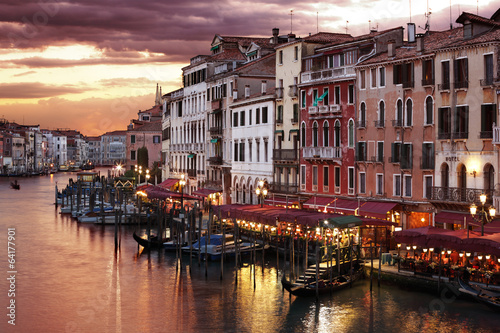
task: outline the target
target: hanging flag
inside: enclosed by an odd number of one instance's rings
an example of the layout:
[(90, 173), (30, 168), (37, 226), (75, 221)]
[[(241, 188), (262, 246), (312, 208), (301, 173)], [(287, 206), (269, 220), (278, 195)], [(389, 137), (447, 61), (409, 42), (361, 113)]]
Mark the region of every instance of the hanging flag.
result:
[(318, 102), (324, 99), (328, 93), (328, 91), (325, 91), (320, 97), (316, 98), (316, 99), (313, 104), (313, 106), (317, 106)]

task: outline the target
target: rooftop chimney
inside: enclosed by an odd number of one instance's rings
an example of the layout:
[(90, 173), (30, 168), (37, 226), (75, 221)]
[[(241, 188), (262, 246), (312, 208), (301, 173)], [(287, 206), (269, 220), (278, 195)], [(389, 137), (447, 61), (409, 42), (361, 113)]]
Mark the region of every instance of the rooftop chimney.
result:
[(262, 95), (265, 95), (267, 90), (267, 81), (263, 80), (261, 84)]
[(415, 38), (416, 28), (415, 23), (409, 23), (407, 24), (408, 30), (407, 28), (408, 38), (408, 42), (411, 43), (415, 42)]
[(250, 85), (245, 85), (245, 98), (248, 98), (250, 95)]
[(389, 40), (388, 43), (388, 57), (391, 58), (395, 56), (395, 40)]
[(272, 39), (272, 43), (274, 44), (278, 44), (279, 34), (279, 29), (277, 28), (273, 28), (272, 31), (273, 38)]
[(291, 33), (289, 34), (288, 35), (288, 42), (294, 41), (296, 36), (296, 35)]
[(417, 52), (421, 52), (420, 53), (424, 52), (424, 34), (417, 34), (416, 37), (416, 48)]

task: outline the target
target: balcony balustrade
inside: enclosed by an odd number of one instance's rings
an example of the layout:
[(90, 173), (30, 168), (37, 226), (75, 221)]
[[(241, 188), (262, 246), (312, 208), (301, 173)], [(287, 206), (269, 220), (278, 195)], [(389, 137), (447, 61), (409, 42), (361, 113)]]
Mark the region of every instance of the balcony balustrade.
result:
[(273, 183), (269, 184), (269, 191), (273, 193), (290, 194), (294, 194), (296, 195), (298, 193), (299, 187), (297, 184), (286, 184), (276, 183)]
[(273, 152), (273, 160), (276, 161), (298, 161), (298, 154), (296, 149), (274, 149)]
[(303, 157), (309, 159), (313, 158), (328, 159), (341, 159), (342, 157), (342, 152), (341, 147), (304, 147), (303, 150)]
[(333, 68), (307, 72), (301, 74), (301, 83), (305, 83), (317, 81), (329, 80), (333, 79), (351, 77), (355, 77), (355, 72), (353, 66), (347, 66), (343, 67)]
[(487, 203), (491, 204), (493, 200), (494, 190), (487, 190), (471, 188), (442, 187), (434, 186), (430, 188), (430, 196), (429, 200), (434, 201), (446, 201), (470, 204), (481, 201), (479, 197), (483, 193), (487, 195)]

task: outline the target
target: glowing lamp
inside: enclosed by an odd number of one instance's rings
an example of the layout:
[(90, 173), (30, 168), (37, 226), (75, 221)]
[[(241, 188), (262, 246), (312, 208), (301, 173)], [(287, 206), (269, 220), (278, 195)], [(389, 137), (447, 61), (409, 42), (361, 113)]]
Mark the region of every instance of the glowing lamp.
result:
[(465, 255), (463, 253), (459, 253), (459, 257), (461, 258)]
[(482, 255), (478, 255), (478, 260), (482, 260), (483, 258), (483, 256)]
[(426, 248), (424, 248), (423, 251), (425, 253), (427, 253), (428, 249)]
[(491, 255), (490, 257), (490, 255), (487, 255), (485, 256), (486, 260), (490, 260)]
[(477, 211), (477, 206), (474, 204), (473, 203), (470, 207), (470, 211), (471, 215), (475, 215)]
[(405, 248), (409, 251), (411, 248), (412, 247), (408, 246)]

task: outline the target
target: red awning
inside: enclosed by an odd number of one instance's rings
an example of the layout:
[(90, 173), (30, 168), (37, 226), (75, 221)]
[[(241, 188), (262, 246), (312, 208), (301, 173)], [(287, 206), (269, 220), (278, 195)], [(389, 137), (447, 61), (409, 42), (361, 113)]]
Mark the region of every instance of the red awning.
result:
[(181, 179), (169, 178), (159, 184), (157, 185), (159, 186), (168, 189), (176, 184)]
[(440, 223), (459, 224), (465, 227), (465, 225), (464, 221), (469, 222), (467, 223), (473, 224), (474, 221), (471, 215), (458, 212), (441, 211), (435, 215), (435, 221)]
[(210, 189), (205, 188), (202, 188), (198, 189), (191, 194), (196, 195), (203, 197), (207, 197), (210, 194), (219, 192), (221, 191)]
[(376, 218), (387, 219), (387, 213), (393, 209), (398, 203), (391, 202), (369, 201), (362, 204), (359, 210), (359, 215), (364, 216)]
[(312, 197), (303, 204), (303, 208), (318, 209), (323, 209), (329, 204), (336, 199), (332, 197), (325, 197), (315, 196), (313, 197)]
[(364, 217), (360, 217), (363, 223), (363, 226), (385, 226), (387, 227), (398, 226), (398, 223), (382, 219), (376, 219)]
[(345, 199), (337, 198), (334, 202), (330, 203), (327, 207), (328, 212), (334, 212), (348, 214), (354, 214), (356, 209), (358, 208), (358, 201), (356, 200)]

